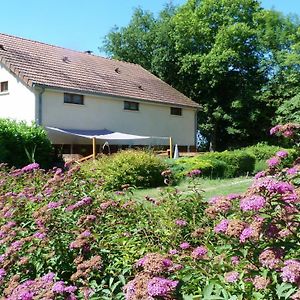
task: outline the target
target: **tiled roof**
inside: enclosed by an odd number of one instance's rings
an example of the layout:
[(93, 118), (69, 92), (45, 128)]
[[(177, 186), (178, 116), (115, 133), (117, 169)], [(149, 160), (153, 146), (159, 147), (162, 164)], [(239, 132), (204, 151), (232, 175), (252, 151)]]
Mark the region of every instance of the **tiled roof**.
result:
[(50, 45), (5, 34), (0, 34), (0, 61), (10, 69), (14, 73), (25, 81), (27, 85), (32, 86), (38, 85), (50, 88), (56, 88), (83, 93), (102, 94), (150, 101), (197, 108), (199, 105), (140, 66), (135, 64), (123, 62), (72, 50)]

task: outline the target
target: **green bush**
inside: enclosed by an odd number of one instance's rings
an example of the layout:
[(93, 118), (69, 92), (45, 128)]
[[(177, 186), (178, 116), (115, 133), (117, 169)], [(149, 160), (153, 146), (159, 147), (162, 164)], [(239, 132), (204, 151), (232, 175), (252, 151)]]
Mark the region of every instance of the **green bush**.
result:
[(0, 162), (8, 163), (10, 166), (21, 167), (33, 162), (37, 162), (44, 168), (48, 168), (52, 161), (52, 147), (46, 133), (42, 127), (35, 125), (30, 126), (23, 122), (18, 122), (5, 119), (0, 119)]
[(215, 152), (207, 153), (203, 155), (202, 154), (202, 159), (214, 159), (220, 161), (225, 162), (227, 166), (224, 171), (224, 175), (223, 176), (227, 178), (241, 176), (241, 175), (245, 175), (253, 172), (255, 164), (255, 157), (252, 155), (244, 151), (240, 150), (235, 150), (233, 151)]
[(176, 180), (179, 180), (185, 177), (187, 173), (195, 169), (201, 170), (203, 176), (213, 178), (223, 178), (226, 171), (229, 167), (225, 162), (215, 159), (201, 159), (199, 156), (191, 158), (180, 158), (176, 160), (170, 160), (168, 161), (173, 172)]
[(102, 156), (94, 162), (90, 162), (83, 165), (83, 171), (92, 177), (95, 177), (99, 179), (103, 179), (105, 189), (112, 190), (120, 189), (122, 185), (127, 184), (138, 187), (154, 187), (162, 185), (164, 179), (161, 175), (161, 172), (167, 168), (167, 165), (159, 158), (150, 152), (131, 150), (124, 151), (121, 151), (111, 156)]

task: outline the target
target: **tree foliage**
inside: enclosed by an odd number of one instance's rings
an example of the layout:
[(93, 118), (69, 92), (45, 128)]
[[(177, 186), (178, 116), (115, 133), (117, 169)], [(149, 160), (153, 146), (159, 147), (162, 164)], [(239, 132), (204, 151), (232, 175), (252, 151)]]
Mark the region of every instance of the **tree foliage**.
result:
[(279, 105), (299, 93), (300, 81), (299, 63), (300, 59), (300, 29), (297, 17), (287, 17), (277, 12), (263, 9), (257, 0), (189, 0), (181, 7), (166, 6), (156, 18), (150, 13), (140, 9), (136, 10), (128, 26), (112, 30), (106, 37), (103, 47), (107, 54), (115, 58), (140, 64), (200, 104), (202, 108), (199, 114), (199, 128), (209, 141), (212, 149), (221, 149), (246, 145), (265, 139), (273, 117)]

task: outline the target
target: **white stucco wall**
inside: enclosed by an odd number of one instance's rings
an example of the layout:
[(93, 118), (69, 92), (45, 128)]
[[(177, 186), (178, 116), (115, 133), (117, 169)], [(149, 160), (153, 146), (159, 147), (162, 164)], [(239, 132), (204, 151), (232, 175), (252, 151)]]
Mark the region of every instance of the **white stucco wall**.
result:
[(30, 124), (31, 122), (35, 120), (35, 103), (36, 99), (35, 97), (35, 93), (23, 84), (20, 79), (18, 79), (12, 74), (0, 63), (0, 82), (8, 81), (8, 92), (0, 93), (0, 118), (8, 118), (20, 121), (25, 121)]
[[(172, 137), (174, 142), (180, 145), (195, 145), (195, 109), (187, 108), (182, 107), (182, 116), (170, 115), (170, 105), (162, 105), (145, 102), (140, 102), (139, 107), (139, 111), (130, 111), (124, 110), (123, 99), (116, 98), (84, 95), (84, 105), (68, 104), (64, 103), (63, 93), (54, 91), (46, 90), (43, 95), (42, 106), (42, 124), (45, 126), (50, 126), (67, 129), (107, 129), (132, 134), (146, 136), (157, 136)], [(167, 144), (170, 141), (166, 140), (160, 144)], [(61, 143), (57, 139), (54, 143)]]

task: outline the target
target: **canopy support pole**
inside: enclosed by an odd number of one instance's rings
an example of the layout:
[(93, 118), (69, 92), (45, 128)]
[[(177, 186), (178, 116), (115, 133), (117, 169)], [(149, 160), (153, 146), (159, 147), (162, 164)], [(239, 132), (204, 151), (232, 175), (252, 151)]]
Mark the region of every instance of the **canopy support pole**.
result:
[(96, 139), (94, 136), (92, 140), (93, 148), (93, 160), (97, 159), (96, 158)]
[(170, 158), (174, 157), (173, 156), (173, 148), (172, 141), (172, 137), (169, 138), (170, 150)]

